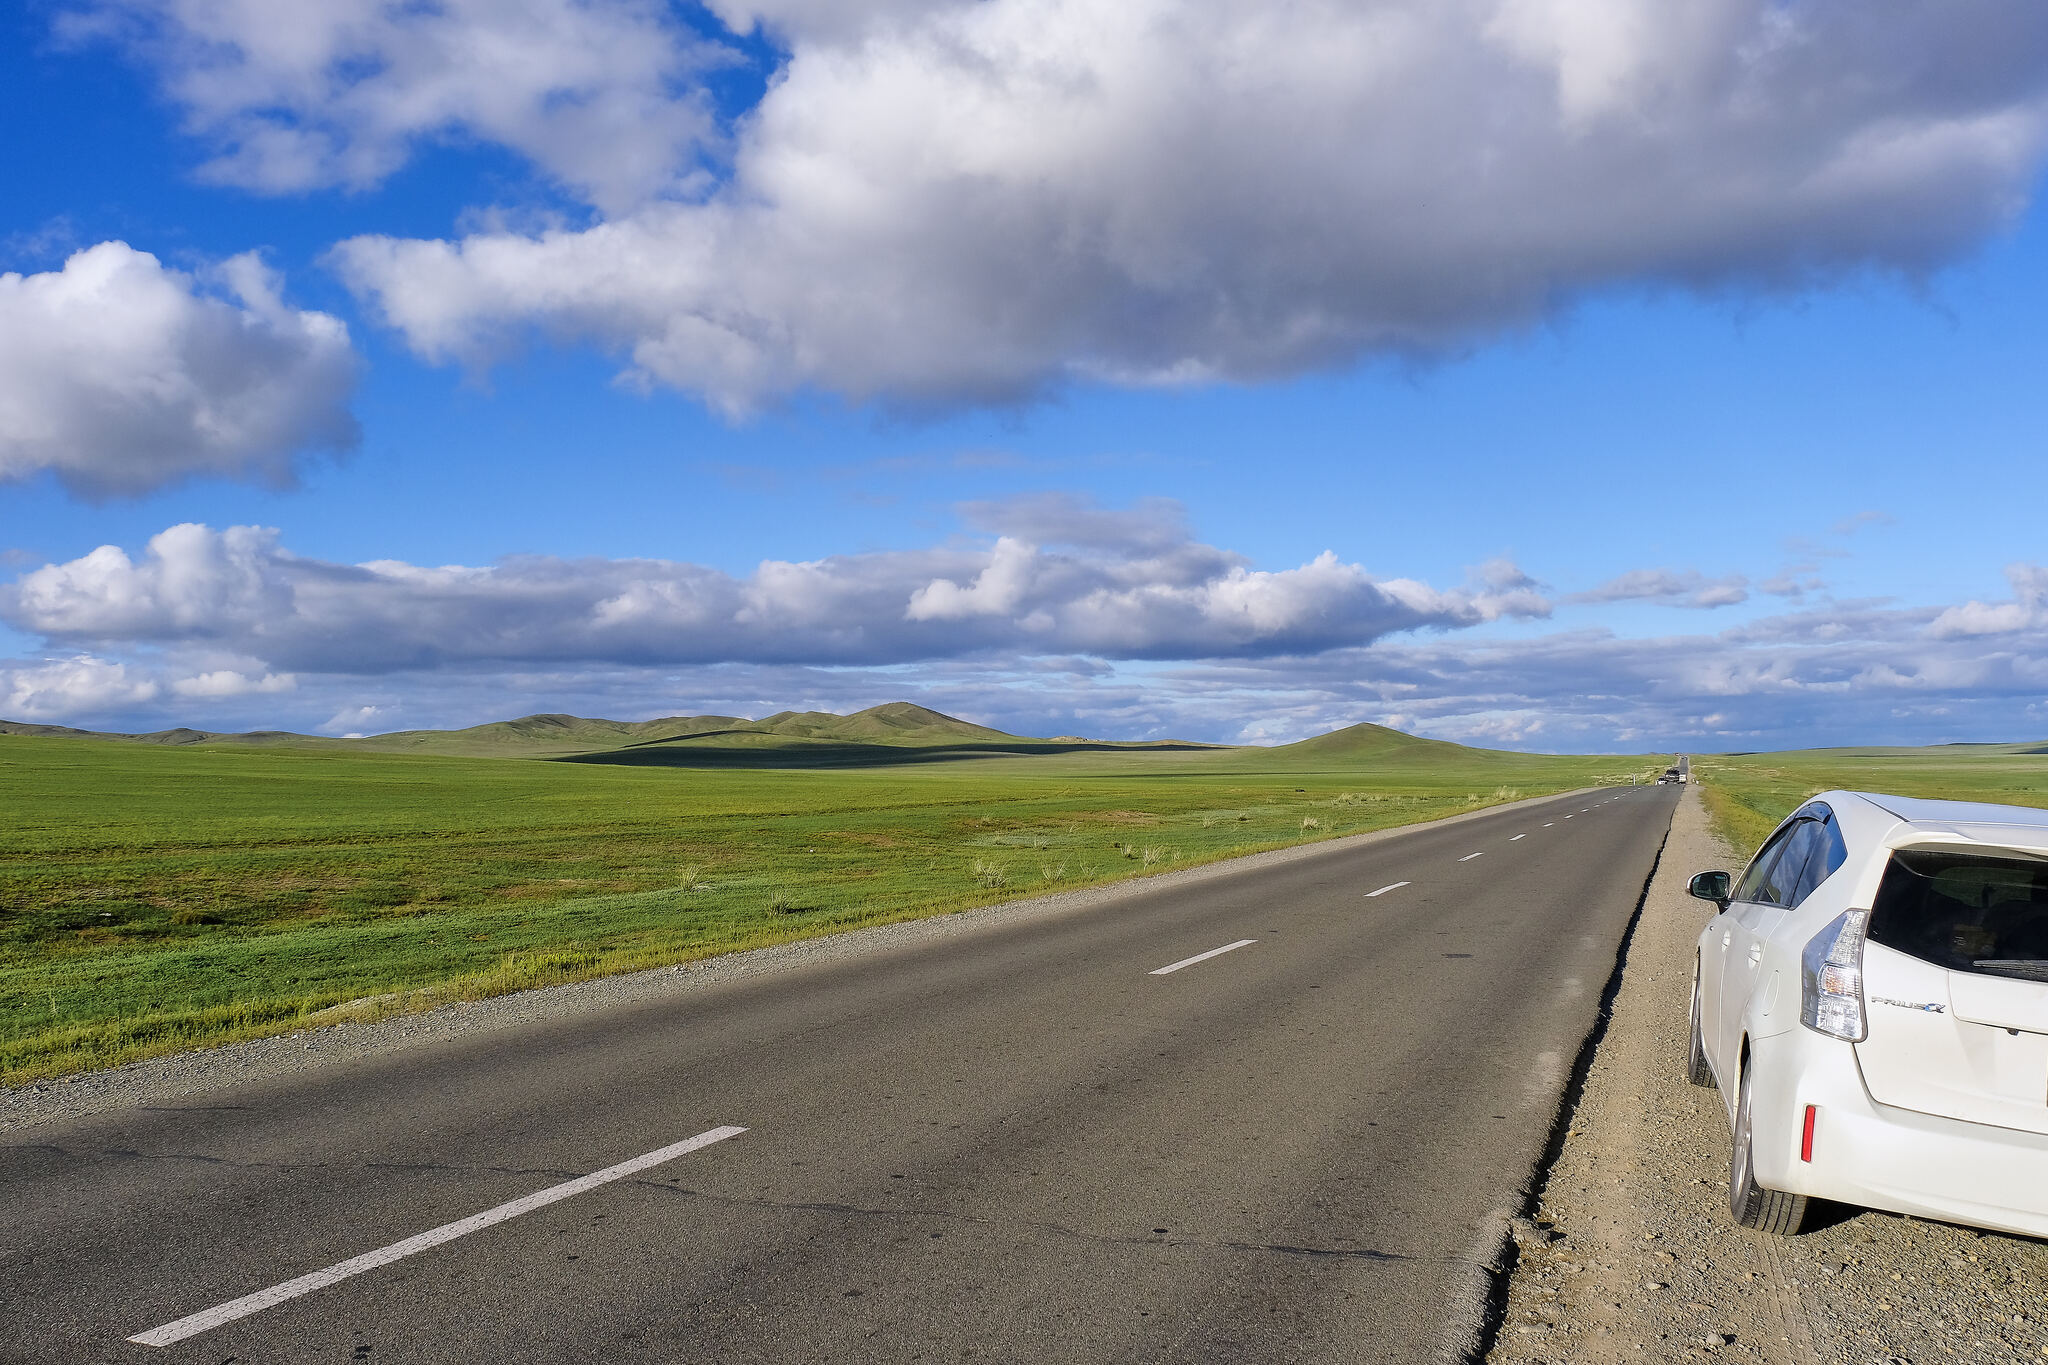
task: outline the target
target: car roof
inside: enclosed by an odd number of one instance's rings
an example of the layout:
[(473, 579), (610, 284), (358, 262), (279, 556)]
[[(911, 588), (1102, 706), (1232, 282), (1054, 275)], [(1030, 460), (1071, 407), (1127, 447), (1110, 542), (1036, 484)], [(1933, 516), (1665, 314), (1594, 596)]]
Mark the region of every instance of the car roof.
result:
[(1867, 840), (1894, 847), (1918, 844), (1973, 843), (2033, 850), (2048, 850), (2048, 809), (2007, 804), (1928, 799), (1869, 792), (1830, 791), (1811, 799), (1827, 803), (1852, 843)]
[(1917, 798), (1866, 792), (1830, 793), (1858, 797), (1903, 820), (1915, 823), (2021, 825), (2048, 827), (2048, 809), (2010, 804)]

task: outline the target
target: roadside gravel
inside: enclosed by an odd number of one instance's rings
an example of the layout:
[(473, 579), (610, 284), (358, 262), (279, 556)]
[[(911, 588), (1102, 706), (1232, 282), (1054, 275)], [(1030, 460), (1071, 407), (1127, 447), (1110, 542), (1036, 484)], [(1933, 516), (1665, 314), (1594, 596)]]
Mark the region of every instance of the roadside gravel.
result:
[(1708, 829), (1696, 789), (1687, 788), (1629, 945), (1613, 1010), (1530, 1216), (1516, 1221), (1504, 1314), (1487, 1361), (1507, 1365), (1577, 1365), (1694, 1359), (1837, 1365), (2000, 1365), (2048, 1359), (2048, 1243), (1849, 1208), (1823, 1209), (1818, 1228), (1793, 1239), (1771, 1238), (1736, 1227), (1726, 1210), (1728, 1126), (1719, 1094), (1684, 1081), (1692, 946), (1712, 911), (1684, 890), (1692, 872), (1741, 863)]

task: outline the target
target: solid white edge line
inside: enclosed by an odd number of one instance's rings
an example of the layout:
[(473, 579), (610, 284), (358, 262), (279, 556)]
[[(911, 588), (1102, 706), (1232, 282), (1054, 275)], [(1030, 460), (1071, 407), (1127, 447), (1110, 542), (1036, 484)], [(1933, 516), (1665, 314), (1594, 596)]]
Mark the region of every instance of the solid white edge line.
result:
[(1466, 855), (1458, 859), (1459, 862), (1469, 861), (1479, 857), (1484, 856), (1484, 852), (1482, 851)]
[(1404, 880), (1384, 886), (1374, 891), (1367, 893), (1365, 898), (1373, 898), (1412, 884)]
[(1164, 967), (1153, 970), (1147, 974), (1156, 975), (1165, 975), (1243, 947), (1253, 945), (1258, 940), (1244, 939), (1194, 956)]
[(601, 1170), (534, 1193), (319, 1270), (227, 1302), (128, 1338), (131, 1343), (158, 1347), (165, 1346), (471, 1233), (630, 1175), (747, 1131), (744, 1127), (722, 1126)]

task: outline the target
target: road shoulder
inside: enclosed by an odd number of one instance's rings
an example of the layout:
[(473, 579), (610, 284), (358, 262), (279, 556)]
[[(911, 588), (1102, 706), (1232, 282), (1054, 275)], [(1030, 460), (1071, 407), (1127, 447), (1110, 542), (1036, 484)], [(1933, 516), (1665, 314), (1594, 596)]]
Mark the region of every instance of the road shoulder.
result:
[(1713, 910), (1685, 893), (1691, 873), (1740, 863), (1709, 831), (1696, 789), (1686, 789), (1626, 953), (1611, 1014), (1529, 1218), (1518, 1221), (1504, 1308), (1487, 1361), (1501, 1365), (1584, 1365), (1695, 1358), (1768, 1362), (1909, 1365), (1913, 1362), (2048, 1360), (2048, 1336), (2039, 1320), (2048, 1283), (2048, 1244), (1868, 1211), (1829, 1209), (1817, 1230), (1789, 1240), (1748, 1233), (1731, 1222), (1726, 1206), (1728, 1126), (1718, 1091), (1689, 1086), (1683, 1075), (1694, 942)]

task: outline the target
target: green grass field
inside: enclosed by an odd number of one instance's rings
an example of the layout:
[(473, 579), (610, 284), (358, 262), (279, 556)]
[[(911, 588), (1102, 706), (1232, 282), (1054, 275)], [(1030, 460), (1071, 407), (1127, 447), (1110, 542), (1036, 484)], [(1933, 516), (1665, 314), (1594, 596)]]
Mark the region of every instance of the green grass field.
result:
[[(10, 812), (0, 878), (0, 1076), (11, 1084), (195, 1045), (664, 963), (1201, 863), (1234, 854), (1407, 823), (1505, 800), (1654, 773), (1665, 758), (1544, 757), (1471, 750), (1362, 727), (1275, 750), (1042, 743), (903, 720), (796, 717), (780, 739), (761, 739), (760, 723), (562, 735), (562, 727), (400, 743), (301, 743), (288, 736), (138, 740), (0, 734), (0, 808)], [(563, 757), (594, 739), (606, 744), (575, 761), (459, 756), (464, 750)]]
[(1776, 824), (1813, 794), (1828, 789), (1863, 790), (1920, 797), (2048, 806), (2048, 744), (1949, 745), (1912, 749), (1887, 748), (1827, 749), (1746, 755), (1694, 756), (1691, 763), (1717, 831), (1745, 858), (1759, 846)]

